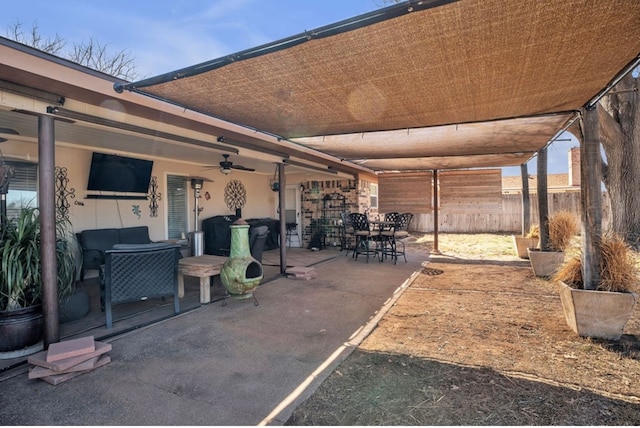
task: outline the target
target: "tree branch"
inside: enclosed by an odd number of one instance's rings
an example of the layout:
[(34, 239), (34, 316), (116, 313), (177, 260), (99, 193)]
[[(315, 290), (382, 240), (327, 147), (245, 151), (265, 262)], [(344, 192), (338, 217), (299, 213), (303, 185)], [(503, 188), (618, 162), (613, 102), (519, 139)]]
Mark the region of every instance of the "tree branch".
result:
[(620, 124), (599, 104), (597, 104), (598, 121), (600, 124), (600, 141), (605, 146), (619, 145), (623, 141), (624, 137)]

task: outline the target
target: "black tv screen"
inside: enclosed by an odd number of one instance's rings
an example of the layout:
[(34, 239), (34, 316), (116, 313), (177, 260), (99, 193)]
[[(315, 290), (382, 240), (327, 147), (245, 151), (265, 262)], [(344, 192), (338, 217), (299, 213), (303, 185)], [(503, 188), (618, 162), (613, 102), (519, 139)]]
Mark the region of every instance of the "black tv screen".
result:
[(135, 193), (147, 193), (149, 186), (153, 165), (153, 161), (137, 159), (114, 155), (98, 153), (93, 152), (89, 175), (87, 190), (94, 191), (130, 192)]

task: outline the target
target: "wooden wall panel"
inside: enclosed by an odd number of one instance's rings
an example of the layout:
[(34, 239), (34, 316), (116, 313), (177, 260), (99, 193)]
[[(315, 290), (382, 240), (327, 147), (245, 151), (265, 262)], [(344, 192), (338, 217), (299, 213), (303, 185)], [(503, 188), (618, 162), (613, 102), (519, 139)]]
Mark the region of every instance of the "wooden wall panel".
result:
[(378, 175), (378, 193), (379, 201), (378, 210), (381, 213), (394, 212), (410, 212), (415, 214), (413, 215), (432, 213), (432, 172), (421, 172), (419, 173), (387, 173)]
[(502, 211), (502, 178), (500, 169), (485, 170), (444, 171), (439, 174), (439, 185), (440, 205), (442, 213), (460, 212), (497, 213)]
[[(503, 209), (501, 213), (481, 213), (470, 211), (462, 213), (446, 213), (440, 212), (439, 219), (439, 232), (444, 233), (511, 233), (520, 235), (522, 228), (522, 202), (520, 194), (504, 194), (503, 199)], [(580, 218), (581, 212), (580, 191), (560, 192), (548, 194), (549, 214), (568, 209)], [(422, 214), (414, 217), (411, 224), (411, 231), (427, 233), (433, 233), (433, 214)], [(603, 192), (603, 230), (607, 230), (611, 221), (611, 205), (607, 194)], [(531, 224), (539, 224), (539, 215), (536, 203), (532, 203), (530, 208)], [(536, 193), (531, 193), (532, 202), (536, 200)]]

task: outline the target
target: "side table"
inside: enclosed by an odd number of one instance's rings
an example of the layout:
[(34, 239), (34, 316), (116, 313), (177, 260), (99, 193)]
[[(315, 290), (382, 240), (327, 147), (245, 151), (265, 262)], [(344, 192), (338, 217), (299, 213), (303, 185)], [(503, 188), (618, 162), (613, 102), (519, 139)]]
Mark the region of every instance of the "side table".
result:
[(184, 297), (184, 276), (192, 276), (200, 278), (200, 303), (210, 303), (210, 278), (220, 274), (221, 268), (228, 257), (209, 255), (201, 255), (203, 256), (186, 257), (179, 260), (178, 276), (179, 298)]

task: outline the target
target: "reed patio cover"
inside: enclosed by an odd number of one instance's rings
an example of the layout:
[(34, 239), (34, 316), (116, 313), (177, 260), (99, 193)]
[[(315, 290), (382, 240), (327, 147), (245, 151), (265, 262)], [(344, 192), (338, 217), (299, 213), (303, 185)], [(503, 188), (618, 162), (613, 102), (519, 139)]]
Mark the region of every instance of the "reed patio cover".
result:
[(524, 163), (578, 118), (580, 109), (600, 96), (616, 78), (637, 65), (640, 52), (640, 1), (631, 0), (457, 0), (425, 0), (404, 2), (259, 47), (127, 85), (123, 88), (164, 99), (182, 106), (310, 147), (378, 171), (409, 171), (431, 169), (510, 166)]

